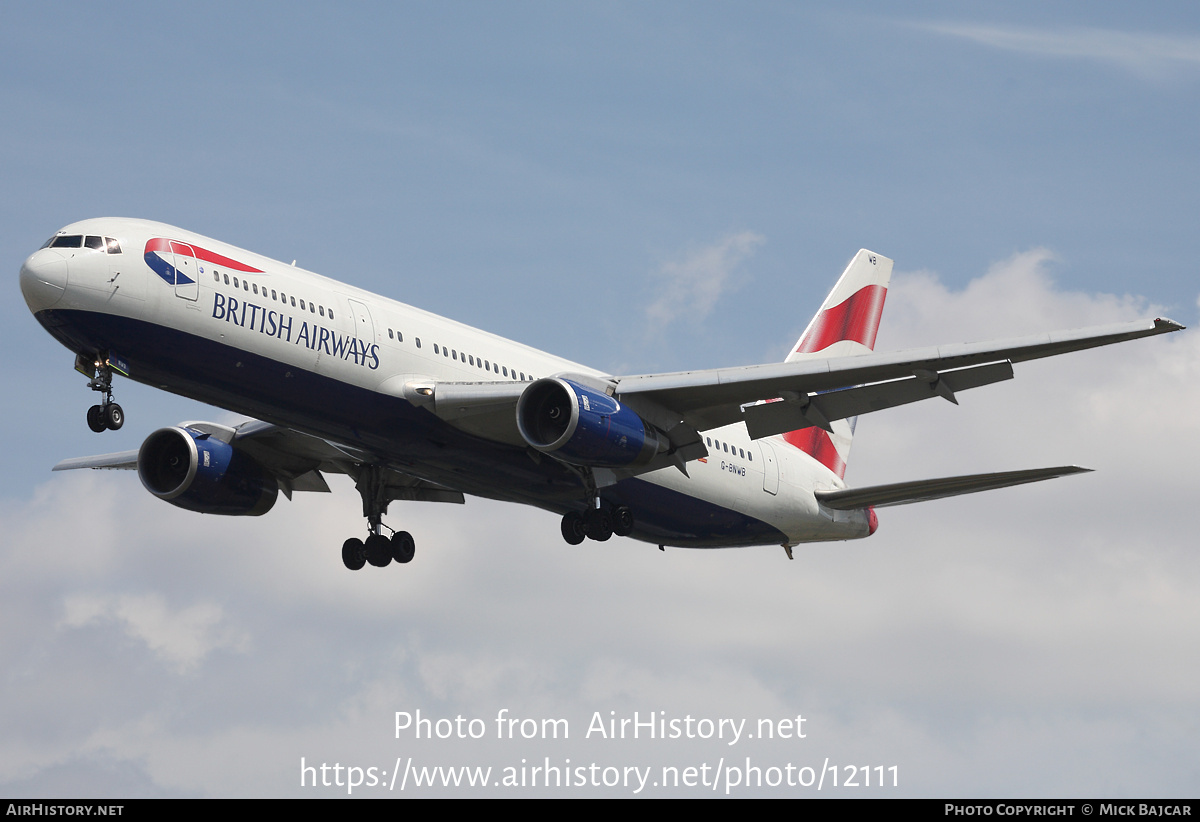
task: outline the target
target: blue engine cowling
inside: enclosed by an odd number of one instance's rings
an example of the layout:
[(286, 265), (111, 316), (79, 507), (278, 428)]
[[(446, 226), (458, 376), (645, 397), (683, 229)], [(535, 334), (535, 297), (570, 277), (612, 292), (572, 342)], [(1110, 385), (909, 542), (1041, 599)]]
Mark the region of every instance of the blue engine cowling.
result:
[(537, 380), (522, 393), (517, 406), (517, 422), (521, 435), (530, 446), (575, 465), (620, 467), (647, 464), (660, 451), (660, 440), (655, 430), (637, 414), (607, 394), (588, 388), (570, 380), (556, 377)]
[(154, 495), (181, 508), (202, 513), (258, 516), (270, 510), (278, 497), (277, 480), (252, 459), (229, 444), (189, 428), (171, 427), (155, 431), (145, 441), (138, 452), (138, 474), (144, 487)]

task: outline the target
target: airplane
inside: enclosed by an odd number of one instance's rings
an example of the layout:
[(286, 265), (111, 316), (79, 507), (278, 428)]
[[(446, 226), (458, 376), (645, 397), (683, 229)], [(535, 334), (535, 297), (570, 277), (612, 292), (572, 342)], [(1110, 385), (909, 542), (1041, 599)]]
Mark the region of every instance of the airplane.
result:
[(893, 262), (864, 248), (854, 256), (793, 349), (782, 363), (643, 375), (605, 373), (181, 228), (139, 219), (105, 218), (76, 222), (58, 231), (20, 267), (20, 285), (27, 304), (43, 327), (76, 355), (75, 365), (101, 399), (86, 412), (93, 431), (121, 429), (125, 412), (114, 400), (114, 374), (253, 418), (235, 427), (212, 422), (187, 422), (153, 431), (136, 451), (64, 460), (53, 469), (135, 469), (148, 492), (188, 511), (226, 515), (263, 515), (282, 493), (330, 491), (325, 474), (348, 474), (361, 496), (368, 535), (345, 540), (341, 558), (348, 569), (410, 562), (416, 552), (413, 536), (382, 523), (391, 501), (463, 503), (468, 495), (531, 505), (559, 514), (562, 537), (571, 545), (623, 535), (657, 545), (700, 548), (782, 545), (789, 559), (796, 544), (868, 537), (879, 527), (875, 509), (1034, 482), (1089, 470), (1063, 466), (850, 488), (844, 477), (857, 415), (927, 399), (956, 401), (959, 392), (1012, 378), (1014, 363), (1180, 330), (1183, 325), (1161, 318), (990, 342), (875, 353), (874, 347)]

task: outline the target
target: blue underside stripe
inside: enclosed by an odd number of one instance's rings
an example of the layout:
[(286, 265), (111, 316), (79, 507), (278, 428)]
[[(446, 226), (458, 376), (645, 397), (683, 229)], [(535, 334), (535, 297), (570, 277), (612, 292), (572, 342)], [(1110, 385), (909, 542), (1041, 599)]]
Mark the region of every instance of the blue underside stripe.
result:
[[(52, 335), (74, 352), (121, 351), (132, 379), (188, 397), (336, 441), (354, 444), (385, 456), (394, 468), (478, 496), (531, 504), (559, 513), (584, 509), (579, 478), (551, 458), (536, 463), (521, 449), (477, 438), (460, 431), (402, 399), (383, 395), (205, 338), (139, 320), (94, 312), (48, 309), (36, 316)], [(635, 512), (635, 537), (649, 542), (694, 547), (723, 547), (782, 543), (786, 537), (774, 527), (743, 514), (634, 477), (602, 490), (601, 497), (610, 504), (626, 504)]]

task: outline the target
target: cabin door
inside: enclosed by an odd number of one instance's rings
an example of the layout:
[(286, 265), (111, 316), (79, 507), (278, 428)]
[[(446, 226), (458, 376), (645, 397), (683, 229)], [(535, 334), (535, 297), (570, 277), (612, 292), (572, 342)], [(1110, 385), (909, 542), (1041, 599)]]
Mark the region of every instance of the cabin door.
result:
[(198, 286), (200, 274), (198, 263), (193, 249), (189, 245), (173, 241), (169, 244), (173, 253), (176, 276), (175, 281), (175, 292), (177, 297), (195, 302), (198, 298), (199, 290)]

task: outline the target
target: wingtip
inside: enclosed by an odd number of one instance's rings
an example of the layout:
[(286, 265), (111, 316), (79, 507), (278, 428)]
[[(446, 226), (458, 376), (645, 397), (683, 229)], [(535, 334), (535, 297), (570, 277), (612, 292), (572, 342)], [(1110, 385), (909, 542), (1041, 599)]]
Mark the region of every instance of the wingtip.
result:
[(1094, 472), (1094, 469), (1076, 465), (1066, 465), (1045, 469), (1048, 475), (1047, 478), (1054, 477), (1068, 476), (1078, 474)]
[(1161, 333), (1168, 333), (1185, 329), (1184, 325), (1168, 318), (1156, 318), (1154, 321), (1155, 329)]

